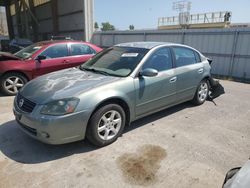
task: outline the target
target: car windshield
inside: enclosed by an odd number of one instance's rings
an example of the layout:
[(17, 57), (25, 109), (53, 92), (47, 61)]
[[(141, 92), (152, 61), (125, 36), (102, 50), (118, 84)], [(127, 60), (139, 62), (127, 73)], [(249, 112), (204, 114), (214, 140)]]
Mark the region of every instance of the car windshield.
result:
[(140, 62), (149, 50), (147, 49), (142, 48), (124, 47), (114, 47), (105, 50), (95, 56), (85, 64), (81, 65), (80, 69), (88, 71), (97, 72), (101, 74), (112, 75), (110, 76), (126, 77), (130, 75)]
[(34, 45), (31, 45), (25, 48), (14, 54), (16, 56), (22, 59), (27, 59), (29, 58), (35, 53), (42, 48), (42, 46), (37, 44), (32, 44)]

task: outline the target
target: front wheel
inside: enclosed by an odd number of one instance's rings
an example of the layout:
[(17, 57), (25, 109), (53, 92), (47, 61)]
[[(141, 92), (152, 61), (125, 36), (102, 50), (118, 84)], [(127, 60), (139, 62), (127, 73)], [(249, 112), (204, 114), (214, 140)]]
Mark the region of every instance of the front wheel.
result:
[(0, 81), (1, 82), (0, 84), (2, 92), (7, 95), (16, 95), (18, 92), (28, 81), (25, 76), (21, 75), (23, 74), (12, 72), (14, 73), (8, 73), (2, 76), (1, 80)]
[(125, 117), (126, 119), (125, 113), (122, 107), (116, 104), (109, 104), (102, 107), (95, 112), (94, 113), (91, 118), (87, 129), (87, 133), (86, 136), (89, 141), (94, 145), (102, 147), (110, 144), (116, 141), (117, 139), (122, 133), (125, 126)]
[(196, 93), (192, 101), (195, 105), (199, 105), (203, 104), (206, 100), (208, 96), (209, 91), (209, 87), (208, 82), (207, 80), (202, 80), (199, 85), (197, 89)]

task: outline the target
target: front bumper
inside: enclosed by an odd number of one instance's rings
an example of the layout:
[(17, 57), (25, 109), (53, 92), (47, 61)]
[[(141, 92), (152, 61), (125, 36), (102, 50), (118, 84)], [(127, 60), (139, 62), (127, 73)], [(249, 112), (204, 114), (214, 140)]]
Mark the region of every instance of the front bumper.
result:
[(32, 113), (26, 113), (19, 109), (16, 103), (16, 99), (15, 98), (13, 110), (16, 120), (18, 123), (20, 128), (27, 134), (33, 138), (45, 143), (55, 145), (68, 143), (77, 141), (85, 139), (85, 134), (89, 117), (90, 117), (90, 112), (87, 110), (63, 116), (49, 116), (40, 114), (40, 108), (38, 104)]

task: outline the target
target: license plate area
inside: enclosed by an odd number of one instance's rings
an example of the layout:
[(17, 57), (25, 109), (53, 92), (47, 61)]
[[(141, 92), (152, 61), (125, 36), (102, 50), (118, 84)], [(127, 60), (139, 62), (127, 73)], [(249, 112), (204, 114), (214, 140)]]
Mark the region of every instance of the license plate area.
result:
[(20, 121), (22, 117), (22, 114), (18, 112), (15, 110), (13, 110), (15, 116), (18, 121)]

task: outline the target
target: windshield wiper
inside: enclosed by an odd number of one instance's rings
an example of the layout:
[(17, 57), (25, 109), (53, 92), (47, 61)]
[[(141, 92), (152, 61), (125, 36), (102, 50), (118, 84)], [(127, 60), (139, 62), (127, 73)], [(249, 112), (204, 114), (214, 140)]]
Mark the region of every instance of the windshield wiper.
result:
[(30, 56), (28, 57), (24, 57), (14, 54), (12, 54), (18, 58), (22, 59), (20, 60), (25, 60), (30, 58)]
[(22, 57), (15, 54), (12, 54), (16, 57), (22, 59)]
[(99, 70), (92, 68), (86, 68), (82, 67), (79, 69), (89, 71), (102, 74), (107, 76), (108, 75), (112, 75), (104, 71)]

